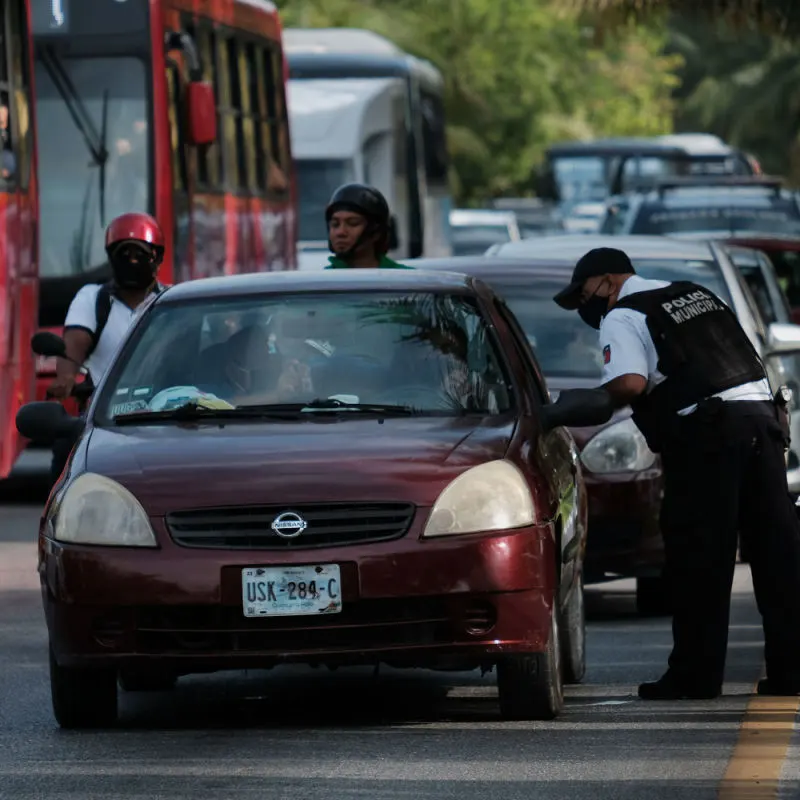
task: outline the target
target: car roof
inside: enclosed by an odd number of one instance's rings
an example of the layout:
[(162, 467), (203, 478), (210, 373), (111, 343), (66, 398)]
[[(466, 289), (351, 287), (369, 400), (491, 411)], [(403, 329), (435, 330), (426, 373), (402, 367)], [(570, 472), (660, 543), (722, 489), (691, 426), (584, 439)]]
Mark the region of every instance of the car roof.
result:
[(450, 211), (449, 220), (450, 224), (456, 226), (487, 225), (507, 226), (516, 222), (516, 216), (513, 211), (496, 209), (454, 209)]
[(283, 271), (279, 272), (248, 273), (230, 276), (199, 279), (176, 284), (168, 288), (157, 300), (158, 304), (203, 299), (228, 298), (260, 294), (313, 293), (360, 291), (414, 291), (474, 293), (472, 281), (465, 275), (438, 271), (429, 272), (418, 269), (409, 270), (397, 269), (342, 269), (338, 270)]
[(601, 247), (609, 247), (623, 250), (633, 259), (645, 259), (672, 258), (698, 260), (716, 260), (708, 242), (704, 241), (689, 241), (660, 236), (644, 235), (617, 236), (606, 234), (577, 234), (563, 236), (557, 235), (532, 238), (498, 245), (496, 249), (496, 256), (511, 258), (530, 258), (535, 259), (550, 258), (570, 260), (574, 263), (589, 250)]
[(518, 258), (507, 258), (478, 255), (468, 255), (431, 258), (409, 259), (403, 263), (428, 271), (462, 273), (488, 280), (495, 274), (524, 278), (535, 272), (537, 276), (552, 276), (561, 279), (570, 275), (574, 267), (574, 262), (567, 259), (550, 259), (522, 260)]

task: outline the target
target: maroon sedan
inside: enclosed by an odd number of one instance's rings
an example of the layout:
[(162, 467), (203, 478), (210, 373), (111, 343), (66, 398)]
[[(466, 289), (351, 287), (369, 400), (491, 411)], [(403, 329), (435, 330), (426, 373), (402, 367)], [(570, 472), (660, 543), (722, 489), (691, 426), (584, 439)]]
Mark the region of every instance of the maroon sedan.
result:
[[(574, 420), (576, 407), (550, 401), (528, 343), (506, 306), (482, 282), (460, 275), (416, 271), (354, 271), (258, 275), (196, 281), (169, 288), (139, 317), (94, 397), (85, 421), (66, 417), (61, 404), (31, 403), (17, 417), (20, 431), (41, 441), (74, 434), (78, 443), (45, 508), (40, 533), (40, 576), (49, 635), (52, 695), (55, 717), (63, 727), (106, 726), (117, 718), (117, 685), (127, 690), (169, 688), (180, 675), (234, 668), (267, 668), (285, 662), (332, 665), (386, 663), (397, 667), (497, 668), (501, 712), (508, 718), (553, 718), (563, 707), (562, 681), (579, 682), (585, 669), (582, 570), (586, 531), (585, 491), (576, 446), (564, 426)], [(603, 392), (584, 393), (599, 422), (612, 413)]]

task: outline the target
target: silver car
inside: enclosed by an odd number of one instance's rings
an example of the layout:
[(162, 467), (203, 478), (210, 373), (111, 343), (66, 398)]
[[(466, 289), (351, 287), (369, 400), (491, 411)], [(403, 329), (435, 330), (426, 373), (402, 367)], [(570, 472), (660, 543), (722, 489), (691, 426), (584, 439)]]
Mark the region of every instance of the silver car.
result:
[[(716, 241), (684, 240), (665, 237), (640, 235), (620, 236), (598, 234), (590, 235), (544, 237), (533, 240), (525, 240), (492, 247), (487, 251), (486, 256), (542, 260), (550, 258), (576, 261), (589, 250), (598, 247), (614, 247), (625, 251), (634, 262), (652, 259), (679, 259), (690, 263), (694, 261), (701, 267), (713, 263), (724, 281), (732, 307), (745, 331), (764, 362), (772, 390), (792, 383), (791, 366), (793, 359), (789, 357), (800, 352), (800, 327), (778, 321), (766, 323), (744, 276), (733, 262), (728, 247)], [(790, 453), (787, 457), (787, 477), (792, 494), (800, 494), (800, 471)], [(792, 416), (791, 434), (794, 445), (800, 453), (800, 414), (795, 412)], [(655, 278), (659, 275), (643, 275)]]

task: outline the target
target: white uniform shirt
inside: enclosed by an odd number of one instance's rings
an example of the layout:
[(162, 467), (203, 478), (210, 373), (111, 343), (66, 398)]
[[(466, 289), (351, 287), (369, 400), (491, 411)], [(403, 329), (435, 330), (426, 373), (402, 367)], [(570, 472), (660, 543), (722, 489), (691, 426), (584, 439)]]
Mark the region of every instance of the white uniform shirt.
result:
[[(136, 315), (150, 298), (150, 295), (135, 309), (130, 308), (118, 298), (112, 295), (109, 315), (105, 326), (94, 350), (84, 364), (92, 378), (93, 383), (97, 385), (107, 370), (118, 347), (128, 330)], [(72, 328), (79, 328), (94, 334), (97, 328), (96, 304), (101, 284), (89, 284), (82, 287), (75, 296), (68, 310), (64, 325), (65, 330)]]
[[(646, 315), (633, 309), (623, 308), (615, 310), (604, 317), (600, 325), (599, 336), (604, 362), (602, 380), (605, 384), (625, 374), (636, 374), (648, 379), (646, 393), (650, 392), (666, 378), (657, 368), (658, 358), (656, 348), (646, 323)], [(716, 395), (725, 401), (742, 400), (769, 400), (773, 397), (767, 378), (728, 389)], [(618, 296), (619, 300), (633, 294), (667, 287), (669, 282), (632, 276), (625, 281)], [(677, 413), (689, 414), (697, 407), (693, 404)]]

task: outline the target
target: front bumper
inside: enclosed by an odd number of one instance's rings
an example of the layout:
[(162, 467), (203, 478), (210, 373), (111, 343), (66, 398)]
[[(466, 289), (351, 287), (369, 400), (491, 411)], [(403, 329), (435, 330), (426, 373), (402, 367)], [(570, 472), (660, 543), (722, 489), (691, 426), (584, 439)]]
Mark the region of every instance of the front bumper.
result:
[[(171, 541), (161, 520), (152, 520), (162, 546), (157, 550), (66, 545), (42, 538), (40, 569), (44, 606), (53, 651), (59, 664), (169, 669), (179, 674), (225, 669), (269, 667), (279, 663), (359, 664), (382, 661), (402, 666), (469, 666), (495, 663), (499, 654), (543, 651), (547, 643), (555, 584), (556, 549), (549, 525), (492, 535), (474, 535), (426, 541), (412, 535), (390, 542), (299, 552), (207, 550), (178, 547)], [(252, 618), (243, 617), (241, 571), (244, 567), (339, 563), (343, 606), (337, 615)]]

